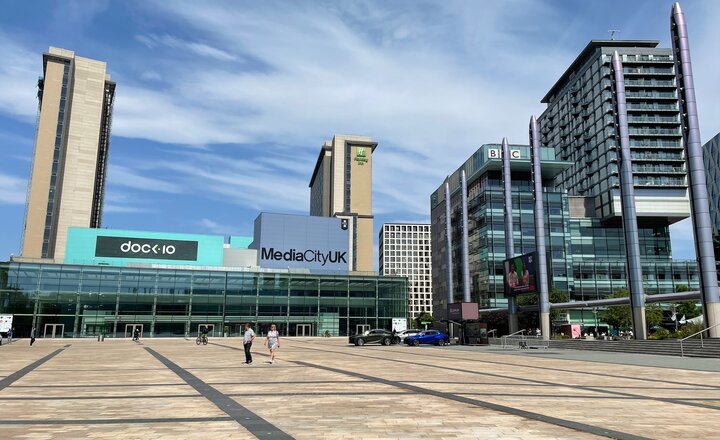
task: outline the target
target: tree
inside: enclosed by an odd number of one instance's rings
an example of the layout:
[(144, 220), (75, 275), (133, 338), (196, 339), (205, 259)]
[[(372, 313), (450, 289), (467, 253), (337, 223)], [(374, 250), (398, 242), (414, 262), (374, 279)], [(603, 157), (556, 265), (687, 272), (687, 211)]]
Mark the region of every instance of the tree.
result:
[(423, 322), (430, 322), (431, 327), (434, 321), (433, 317), (430, 313), (424, 312), (423, 313), (417, 316), (414, 321), (415, 328), (421, 329), (424, 328), (424, 324), (421, 323)]
[[(539, 311), (527, 311), (518, 313), (518, 319), (520, 328), (539, 328)], [(549, 303), (561, 303), (569, 301), (569, 294), (553, 286), (549, 293)], [(539, 293), (531, 294), (517, 296), (518, 306), (537, 305), (539, 301)], [(558, 321), (560, 314), (568, 312), (566, 310), (552, 309), (550, 311), (550, 323)]]
[(675, 291), (679, 293), (683, 292), (687, 292), (690, 290), (688, 285), (684, 284), (679, 284), (675, 286)]
[[(603, 320), (617, 330), (627, 329), (632, 327), (632, 314), (630, 309), (630, 305), (619, 305), (617, 306), (608, 306), (606, 310), (601, 314)], [(663, 320), (663, 316), (662, 309), (659, 304), (648, 304), (645, 308), (645, 315), (646, 325), (650, 327), (661, 324)], [(629, 297), (629, 291), (625, 288), (620, 288), (607, 297), (610, 298), (622, 298)]]

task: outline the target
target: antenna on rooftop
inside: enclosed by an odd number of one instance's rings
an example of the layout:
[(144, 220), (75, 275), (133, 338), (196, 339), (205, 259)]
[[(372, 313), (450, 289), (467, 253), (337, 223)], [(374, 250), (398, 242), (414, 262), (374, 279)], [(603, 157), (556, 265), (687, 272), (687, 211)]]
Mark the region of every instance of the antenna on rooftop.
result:
[(611, 29), (606, 32), (610, 33), (610, 40), (614, 40), (614, 37), (616, 33), (620, 33), (622, 31), (614, 29)]

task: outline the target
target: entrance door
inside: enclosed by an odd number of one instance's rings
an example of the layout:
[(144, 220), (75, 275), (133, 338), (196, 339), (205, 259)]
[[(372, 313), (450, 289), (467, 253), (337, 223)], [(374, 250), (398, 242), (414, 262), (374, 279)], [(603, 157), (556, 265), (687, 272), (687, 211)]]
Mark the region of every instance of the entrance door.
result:
[(206, 327), (207, 328), (207, 332), (209, 336), (215, 336), (214, 331), (215, 333), (215, 324), (198, 324), (198, 335), (202, 334), (201, 333), (201, 329), (202, 327)]
[(356, 334), (363, 334), (365, 331), (370, 330), (370, 325), (364, 324), (360, 324), (356, 325)]
[(64, 324), (45, 324), (43, 338), (64, 338)]
[(296, 335), (294, 336), (311, 336), (312, 326), (311, 324), (297, 324), (296, 327)]
[(125, 337), (128, 338), (128, 337), (132, 339), (135, 328), (139, 328), (141, 339), (143, 336), (143, 324), (126, 324), (125, 329)]

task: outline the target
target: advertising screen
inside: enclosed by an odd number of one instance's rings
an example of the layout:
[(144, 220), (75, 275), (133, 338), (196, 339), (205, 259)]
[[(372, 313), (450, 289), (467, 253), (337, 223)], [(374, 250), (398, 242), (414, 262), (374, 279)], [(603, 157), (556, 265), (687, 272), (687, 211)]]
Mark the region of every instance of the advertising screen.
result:
[(136, 258), (143, 259), (182, 260), (194, 261), (197, 259), (198, 245), (198, 241), (173, 240), (130, 237), (98, 236), (96, 241), (95, 254), (96, 257)]
[(530, 253), (508, 259), (504, 261), (504, 281), (506, 293), (512, 295), (537, 292), (536, 265), (536, 258), (535, 253)]
[(12, 327), (13, 315), (0, 315), (0, 332), (5, 333), (7, 333)]

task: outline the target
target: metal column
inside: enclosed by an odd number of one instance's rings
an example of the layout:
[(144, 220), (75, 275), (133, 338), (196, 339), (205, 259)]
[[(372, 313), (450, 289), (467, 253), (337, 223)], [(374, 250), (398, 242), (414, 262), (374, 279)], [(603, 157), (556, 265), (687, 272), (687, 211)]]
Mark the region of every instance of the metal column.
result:
[(626, 250), (627, 280), (630, 293), (633, 327), (633, 331), (636, 339), (647, 339), (647, 331), (645, 313), (644, 290), (640, 258), (639, 239), (634, 191), (634, 180), (632, 170), (631, 154), (629, 138), (623, 67), (619, 54), (615, 51), (612, 57), (612, 67), (614, 78), (614, 92), (616, 120), (617, 160), (622, 210), (622, 219)]
[(545, 219), (543, 195), (541, 165), (539, 139), (539, 131), (536, 118), (532, 115), (529, 127), (530, 153), (532, 168), (532, 174), (534, 201), (534, 218), (536, 253), (538, 274), (539, 290), (539, 317), (542, 336), (543, 340), (549, 340), (551, 332), (549, 291), (547, 261), (545, 227)]
[(450, 191), (449, 182), (446, 181), (445, 186), (445, 197), (446, 237), (447, 261), (447, 299), (448, 305), (454, 302), (453, 287), (453, 267), (452, 244), (452, 235), (451, 214)]
[[(445, 183), (445, 207), (446, 229), (447, 268), (447, 297), (446, 314), (447, 312), (447, 307), (454, 302), (453, 283), (453, 273), (452, 238), (451, 211), (450, 186), (447, 180)], [(449, 337), (453, 337), (454, 335), (452, 324), (448, 322)]]
[[(510, 150), (507, 138), (503, 138), (502, 143), (502, 170), (504, 203), (505, 231), (505, 237), (506, 259), (514, 257), (513, 221), (512, 214), (511, 170), (510, 163)], [(517, 298), (513, 295), (506, 295), (508, 303), (508, 321), (509, 331), (511, 334), (518, 331), (518, 317)]]
[(467, 183), (465, 170), (461, 170), (461, 193), (462, 215), (462, 264), (463, 286), (463, 302), (471, 302), (470, 291), (469, 258), (468, 241), (468, 223), (467, 190)]
[[(681, 123), (685, 151), (692, 221), (698, 265), (705, 323), (705, 328), (720, 324), (720, 296), (715, 263), (706, 179), (700, 135), (692, 69), (686, 23), (679, 3), (674, 3), (671, 15), (671, 31), (677, 88), (680, 105)], [(720, 326), (709, 330), (711, 337), (720, 337)]]

